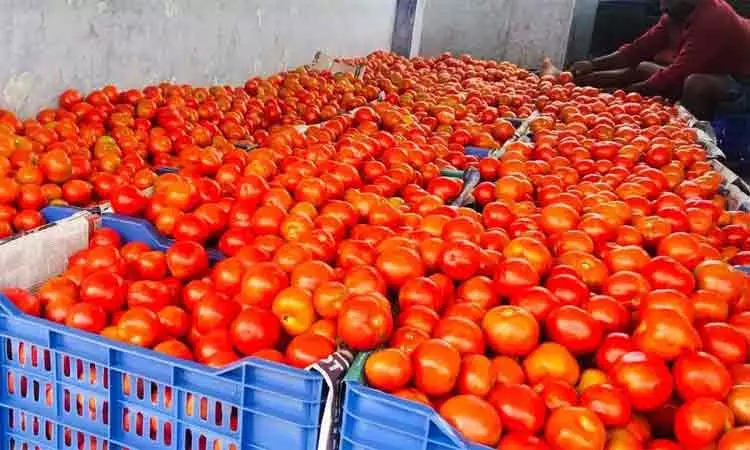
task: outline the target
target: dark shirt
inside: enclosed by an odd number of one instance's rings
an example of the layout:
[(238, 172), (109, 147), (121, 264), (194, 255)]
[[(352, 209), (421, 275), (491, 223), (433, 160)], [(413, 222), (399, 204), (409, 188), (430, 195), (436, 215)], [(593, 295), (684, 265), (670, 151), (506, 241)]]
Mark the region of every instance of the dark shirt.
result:
[(672, 92), (679, 91), (688, 75), (699, 73), (731, 75), (746, 78), (750, 76), (750, 22), (736, 13), (732, 7), (723, 0), (701, 0), (693, 11), (683, 23), (679, 24), (672, 22), (667, 15), (662, 16), (658, 23), (635, 41), (622, 47), (620, 51), (633, 66), (643, 61), (651, 60), (670, 46), (670, 31), (677, 27), (680, 37), (675, 58), (671, 64), (648, 79), (646, 83), (649, 89), (658, 92)]

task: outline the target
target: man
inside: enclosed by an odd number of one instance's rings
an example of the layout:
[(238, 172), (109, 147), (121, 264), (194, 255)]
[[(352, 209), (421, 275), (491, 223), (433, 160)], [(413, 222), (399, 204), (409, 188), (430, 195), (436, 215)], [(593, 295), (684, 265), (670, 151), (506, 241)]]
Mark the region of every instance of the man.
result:
[(663, 15), (657, 24), (632, 43), (625, 45), (613, 53), (596, 59), (576, 62), (570, 69), (578, 84), (586, 84), (604, 88), (624, 88), (647, 95), (659, 95), (678, 100), (700, 119), (710, 119), (718, 109), (739, 113), (750, 112), (750, 21), (739, 16), (725, 0), (660, 0)]

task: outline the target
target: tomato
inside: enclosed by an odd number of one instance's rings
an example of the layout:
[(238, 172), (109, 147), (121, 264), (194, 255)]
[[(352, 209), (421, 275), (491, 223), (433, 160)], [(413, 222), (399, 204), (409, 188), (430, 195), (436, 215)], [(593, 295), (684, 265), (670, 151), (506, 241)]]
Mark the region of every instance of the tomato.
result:
[(546, 407), (541, 397), (530, 386), (519, 384), (513, 385), (498, 385), (493, 388), (487, 400), (495, 407), (499, 414), (504, 428), (512, 432), (521, 432), (533, 435), (540, 431), (544, 426), (546, 414)]
[(169, 339), (158, 344), (152, 349), (155, 351), (176, 358), (188, 360), (193, 360), (193, 356), (191, 351), (185, 344), (178, 340), (174, 339)]
[(719, 439), (717, 450), (748, 450), (750, 439), (750, 426), (744, 426), (729, 430)]
[(47, 301), (45, 308), (45, 318), (53, 322), (61, 323), (65, 323), (67, 318), (69, 315), (72, 308), (78, 301), (72, 297), (58, 297)]
[(150, 348), (157, 344), (161, 338), (163, 333), (160, 321), (156, 313), (146, 308), (140, 307), (128, 309), (117, 322), (118, 335), (121, 340), (130, 344)]
[(601, 345), (598, 349), (595, 355), (596, 366), (608, 372), (621, 356), (628, 352), (637, 350), (630, 336), (624, 333), (609, 333), (604, 339)]
[(546, 288), (541, 286), (534, 286), (520, 291), (510, 299), (510, 303), (513, 305), (529, 311), (539, 322), (543, 322), (548, 316), (551, 311), (557, 308), (560, 303), (557, 297)]
[(522, 290), (536, 286), (540, 283), (539, 274), (527, 260), (519, 258), (508, 258), (500, 263), (496, 268), (493, 282), (495, 290), (499, 295), (507, 298), (515, 296)]
[(594, 412), (584, 408), (571, 406), (564, 406), (553, 411), (547, 421), (544, 432), (545, 439), (553, 450), (576, 450), (603, 449), (606, 442), (606, 432), (603, 424)]
[[(99, 228), (92, 233), (89, 239), (89, 247), (104, 246), (111, 246), (117, 248), (121, 246), (121, 238), (116, 230), (109, 228)], [(123, 249), (121, 249), (121, 254), (123, 253)]]
[(233, 352), (232, 345), (228, 331), (225, 329), (217, 329), (202, 335), (199, 334), (193, 345), (195, 359), (199, 362), (204, 363), (210, 359), (213, 355), (229, 352)]
[(510, 242), (505, 248), (503, 253), (506, 258), (519, 258), (526, 259), (537, 274), (544, 274), (550, 269), (552, 261), (552, 256), (546, 245), (542, 242), (530, 237), (518, 237)]
[(441, 271), (452, 279), (458, 281), (462, 281), (467, 280), (475, 275), (480, 264), (480, 249), (478, 245), (469, 241), (455, 241), (446, 243), (439, 261), (439, 266)]
[(513, 356), (525, 356), (537, 347), (539, 341), (540, 331), (538, 323), (531, 313), (519, 307), (505, 305), (496, 307), (487, 312), (482, 321), (482, 328), (487, 338), (488, 344), (497, 354)]
[(405, 387), (410, 381), (412, 376), (413, 370), (411, 361), (408, 355), (397, 349), (384, 349), (372, 353), (367, 359), (364, 369), (365, 376), (369, 385), (381, 390), (388, 392), (392, 392), (400, 390)]
[(287, 274), (276, 264), (272, 263), (258, 263), (247, 268), (242, 278), (239, 300), (243, 305), (254, 305), (270, 309), (274, 299), (282, 290), (289, 286), (289, 282)]
[(157, 314), (161, 325), (165, 335), (175, 338), (179, 338), (184, 337), (188, 333), (190, 326), (190, 318), (187, 312), (178, 306), (170, 305), (161, 309)]
[(580, 374), (580, 368), (577, 361), (569, 351), (563, 346), (559, 344), (550, 342), (545, 342), (540, 345), (529, 354), (523, 362), (523, 365), (527, 378), (531, 384), (536, 384), (544, 379), (548, 377), (566, 382), (570, 385), (575, 385), (579, 378)]
[(212, 292), (207, 294), (196, 303), (192, 311), (193, 321), (193, 327), (200, 333), (206, 333), (213, 330), (220, 329), (228, 329), (230, 325), (242, 308), (238, 303), (221, 294)]
[(701, 397), (722, 400), (727, 396), (732, 385), (730, 373), (719, 359), (709, 354), (702, 352), (684, 353), (677, 358), (672, 371), (677, 392), (683, 400), (688, 401)]
[(589, 299), (589, 290), (585, 283), (575, 276), (568, 274), (556, 274), (548, 277), (545, 286), (561, 303), (565, 304), (581, 306)]
[(692, 293), (696, 285), (693, 275), (689, 270), (673, 258), (666, 256), (659, 256), (654, 258), (640, 271), (653, 289), (674, 289), (688, 295)]
[(645, 277), (638, 273), (630, 271), (618, 271), (609, 276), (602, 287), (602, 293), (611, 297), (624, 304), (629, 305), (631, 304), (637, 306), (641, 300), (652, 289)]
[(467, 355), (463, 357), (456, 387), (456, 391), (461, 394), (471, 394), (482, 398), (486, 397), (490, 390), (497, 380), (497, 376), (496, 369), (492, 362), (484, 355)]
[(722, 434), (733, 426), (734, 419), (731, 410), (718, 400), (706, 398), (698, 398), (685, 403), (678, 409), (675, 419), (675, 435), (680, 443), (687, 448), (700, 448), (717, 441)]
[(167, 265), (171, 274), (177, 279), (184, 280), (195, 278), (205, 273), (208, 269), (209, 264), (208, 255), (205, 249), (201, 244), (191, 241), (177, 241), (166, 251), (166, 257)]
[(38, 317), (41, 316), (42, 306), (40, 298), (25, 290), (17, 288), (6, 288), (1, 291), (21, 312)]
[(730, 301), (736, 300), (740, 295), (743, 285), (743, 274), (724, 262), (713, 260), (707, 260), (696, 266), (694, 271), (698, 288), (717, 293), (722, 297)]
[(750, 385), (746, 384), (738, 384), (731, 388), (725, 401), (727, 406), (731, 409), (734, 415), (736, 422), (741, 425), (746, 425), (750, 424)]
[(586, 307), (587, 312), (602, 326), (605, 332), (615, 332), (628, 331), (631, 318), (630, 313), (624, 305), (618, 302), (614, 298), (607, 296), (600, 295), (591, 297)]
[(412, 359), (414, 370), (414, 383), (418, 389), (429, 396), (441, 396), (450, 393), (455, 386), (460, 372), (461, 360), (460, 353), (451, 345), (441, 339), (430, 339), (419, 344), (412, 354)]
[(683, 352), (697, 350), (701, 344), (699, 334), (688, 320), (678, 312), (668, 309), (649, 309), (643, 313), (640, 323), (633, 333), (633, 341), (641, 350), (658, 356), (666, 360), (673, 360)]
[(554, 341), (563, 345), (574, 354), (583, 354), (592, 353), (597, 349), (603, 338), (603, 328), (588, 312), (576, 306), (570, 305), (564, 305), (552, 311), (547, 318), (546, 323), (546, 328), (548, 336)]
[(303, 368), (307, 367), (329, 356), (336, 351), (335, 343), (324, 337), (316, 334), (305, 333), (294, 337), (287, 346), (285, 354), (287, 362), (294, 367)]
[(671, 397), (673, 389), (673, 379), (668, 367), (661, 358), (639, 351), (633, 351), (624, 354), (613, 364), (609, 371), (610, 378), (615, 386), (619, 386), (627, 395), (634, 410), (639, 411), (650, 411), (654, 410), (663, 404)]
[(138, 216), (146, 209), (148, 202), (148, 198), (138, 189), (132, 185), (123, 185), (116, 189), (111, 196), (110, 200), (113, 210), (117, 213), (132, 216)]
[(312, 297), (312, 293), (305, 289), (297, 287), (289, 287), (279, 292), (273, 301), (272, 310), (281, 323), (283, 328), (288, 335), (295, 336), (301, 334), (308, 330), (316, 320)]
[(362, 351), (374, 349), (389, 339), (393, 329), (393, 319), (389, 306), (367, 295), (360, 295), (347, 298), (343, 304), (338, 319), (338, 335), (351, 349)]
[(625, 393), (609, 384), (598, 384), (586, 388), (582, 391), (580, 399), (580, 405), (595, 412), (605, 426), (609, 427), (624, 426), (628, 424), (631, 414), (631, 409), (629, 401)]
[(539, 383), (534, 386), (534, 390), (539, 394), (548, 410), (553, 410), (565, 406), (575, 406), (578, 402), (578, 396), (575, 388), (561, 379), (548, 378), (544, 379)]
[(442, 417), (465, 437), (473, 442), (485, 445), (494, 446), (499, 441), (502, 431), (502, 423), (497, 411), (486, 401), (472, 395), (458, 395), (447, 400), (440, 408), (439, 412)]
[(745, 362), (748, 356), (748, 344), (745, 336), (731, 325), (725, 323), (715, 322), (704, 324), (700, 331), (704, 350), (717, 358), (725, 365), (739, 364)]
[(498, 447), (504, 450), (549, 450), (549, 448), (545, 442), (538, 437), (524, 433), (514, 432), (510, 432), (502, 438)]
[(421, 258), (417, 252), (408, 248), (395, 248), (381, 253), (375, 262), (375, 266), (390, 286), (399, 287), (412, 278), (423, 276), (425, 271)]
[(466, 318), (460, 317), (447, 317), (440, 320), (436, 325), (432, 333), (433, 338), (441, 339), (453, 346), (462, 354), (483, 354), (485, 347), (485, 339), (481, 328), (474, 322)]

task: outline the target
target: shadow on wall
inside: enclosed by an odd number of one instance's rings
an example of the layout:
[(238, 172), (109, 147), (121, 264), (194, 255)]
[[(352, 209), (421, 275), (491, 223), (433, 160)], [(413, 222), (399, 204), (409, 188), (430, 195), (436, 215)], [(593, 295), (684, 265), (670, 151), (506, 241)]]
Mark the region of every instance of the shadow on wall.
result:
[(564, 61), (573, 14), (574, 0), (426, 0), (420, 50), (421, 55), (434, 56), (446, 51), (459, 54), (470, 53), (476, 57), (510, 61), (522, 66), (535, 68), (539, 66), (545, 56), (549, 56), (553, 62), (559, 65)]

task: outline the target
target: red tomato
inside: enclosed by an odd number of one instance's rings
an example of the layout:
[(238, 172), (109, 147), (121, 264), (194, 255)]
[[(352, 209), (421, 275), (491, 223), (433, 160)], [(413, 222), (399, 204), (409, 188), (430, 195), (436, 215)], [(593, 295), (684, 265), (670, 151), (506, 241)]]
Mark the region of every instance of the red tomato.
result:
[(546, 407), (541, 397), (529, 386), (521, 384), (513, 385), (495, 385), (490, 394), (488, 400), (499, 413), (504, 428), (512, 432), (521, 432), (533, 435), (539, 432), (544, 426), (546, 415)]
[(732, 385), (731, 377), (729, 372), (721, 361), (712, 355), (702, 352), (686, 353), (679, 356), (675, 362), (672, 373), (673, 373), (676, 391), (684, 401), (688, 401), (698, 398), (713, 398), (722, 401), (727, 395)]
[(730, 409), (718, 400), (706, 398), (698, 398), (685, 403), (678, 409), (675, 419), (675, 435), (680, 443), (686, 448), (701, 448), (717, 441), (722, 434), (733, 426), (734, 418)]
[(393, 329), (393, 320), (389, 305), (385, 302), (380, 302), (371, 296), (363, 295), (349, 297), (344, 301), (338, 319), (338, 336), (349, 346), (353, 349), (361, 351), (374, 349), (389, 339)]
[(430, 396), (438, 396), (445, 395), (451, 392), (455, 386), (460, 372), (461, 358), (458, 351), (445, 341), (438, 339), (431, 339), (420, 343), (412, 354), (412, 359), (414, 370), (414, 381), (417, 388), (424, 393)]
[(502, 423), (497, 411), (487, 402), (477, 397), (469, 395), (458, 395), (447, 400), (439, 409), (440, 415), (466, 438), (480, 444), (492, 446), (496, 445), (500, 438), (502, 431)]
[(553, 450), (586, 450), (603, 449), (606, 442), (606, 433), (604, 425), (594, 412), (581, 407), (565, 406), (553, 411), (547, 421), (544, 433), (545, 439)]
[(392, 392), (400, 390), (405, 387), (410, 381), (412, 376), (413, 370), (411, 361), (408, 355), (397, 349), (391, 348), (377, 351), (371, 354), (367, 359), (364, 369), (365, 376), (369, 385), (387, 392)]
[(124, 313), (117, 323), (118, 335), (121, 340), (130, 344), (145, 347), (153, 347), (162, 338), (162, 330), (161, 323), (156, 313), (146, 308), (137, 307), (128, 310)]
[(205, 249), (201, 244), (191, 241), (180, 241), (175, 243), (166, 251), (166, 258), (168, 267), (172, 275), (177, 279), (184, 280), (195, 278), (205, 273), (208, 269), (209, 264), (208, 255)]
[(487, 312), (482, 321), (482, 328), (487, 338), (488, 345), (498, 354), (514, 356), (525, 356), (538, 347), (540, 332), (538, 323), (531, 313), (524, 309), (514, 306), (503, 305), (494, 308)]
[(627, 395), (634, 410), (643, 412), (654, 410), (671, 398), (673, 387), (673, 379), (668, 367), (660, 358), (638, 351), (633, 351), (624, 354), (611, 367), (609, 375), (614, 384), (622, 388)]
[(312, 364), (331, 355), (336, 349), (335, 344), (330, 340), (322, 336), (315, 334), (306, 333), (294, 337), (287, 346), (285, 355), (288, 363), (294, 367), (303, 368), (307, 367)]

